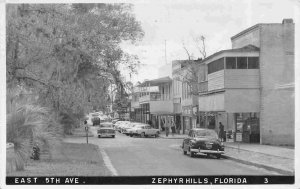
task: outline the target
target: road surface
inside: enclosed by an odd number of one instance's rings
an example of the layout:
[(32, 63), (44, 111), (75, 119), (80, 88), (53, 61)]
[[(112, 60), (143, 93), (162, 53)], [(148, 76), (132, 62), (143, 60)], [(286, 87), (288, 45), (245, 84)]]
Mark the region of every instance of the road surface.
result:
[[(95, 127), (91, 127), (91, 131), (95, 134), (95, 137), (89, 137), (89, 143), (91, 143), (99, 146), (100, 152), (103, 157), (105, 164), (114, 176), (136, 176), (175, 175), (180, 176), (207, 175), (276, 175), (277, 173), (253, 166), (246, 165), (222, 158), (221, 159), (209, 158), (205, 156), (199, 156), (194, 158), (184, 155), (180, 147), (182, 143), (182, 139), (143, 138), (135, 137), (130, 137), (117, 132), (116, 138), (97, 138)], [(70, 139), (66, 142), (85, 142), (85, 137), (80, 138)]]

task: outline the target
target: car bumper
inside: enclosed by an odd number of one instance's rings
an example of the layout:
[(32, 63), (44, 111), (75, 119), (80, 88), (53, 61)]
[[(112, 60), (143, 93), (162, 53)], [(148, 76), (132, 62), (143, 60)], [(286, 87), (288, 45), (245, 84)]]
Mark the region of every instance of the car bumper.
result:
[(222, 151), (216, 150), (211, 150), (197, 149), (190, 149), (191, 151), (196, 153), (211, 154), (223, 154), (226, 152)]
[(106, 137), (115, 136), (115, 134), (98, 134), (98, 136), (102, 137)]

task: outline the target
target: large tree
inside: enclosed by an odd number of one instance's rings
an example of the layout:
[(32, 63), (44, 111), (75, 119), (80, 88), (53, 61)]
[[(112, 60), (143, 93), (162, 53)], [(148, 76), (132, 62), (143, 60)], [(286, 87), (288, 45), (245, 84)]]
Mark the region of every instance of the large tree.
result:
[[(135, 56), (124, 53), (120, 46), (123, 41), (135, 42), (143, 37), (143, 31), (132, 13), (132, 6), (127, 4), (7, 4), (6, 11), (6, 58), (7, 103), (7, 118), (8, 142), (14, 143), (18, 158), (23, 163), (28, 157), (28, 153), (17, 153), (30, 151), (34, 143), (40, 141), (50, 141), (60, 136), (60, 131), (56, 126), (60, 126), (59, 121), (65, 127), (60, 129), (68, 132), (94, 104), (100, 109), (104, 109), (109, 101), (108, 85), (115, 84), (120, 94), (124, 94), (124, 82), (121, 77), (120, 65), (125, 65), (133, 72), (137, 62), (134, 58)], [(26, 92), (26, 96), (30, 96), (31, 100), (19, 100), (21, 95), (23, 99)], [(46, 106), (47, 112), (43, 111)], [(27, 132), (19, 133), (23, 130)]]
[(121, 94), (123, 94), (124, 86), (119, 69), (121, 64), (125, 64), (133, 72), (137, 62), (135, 56), (124, 53), (120, 47), (120, 43), (125, 40), (135, 41), (143, 36), (142, 30), (131, 11), (131, 5), (125, 4), (26, 4), (19, 5), (17, 4), (9, 4), (7, 7), (7, 82), (9, 87), (20, 83), (33, 88), (40, 94), (42, 103), (51, 107), (58, 111), (69, 111), (72, 109), (79, 110), (75, 107), (87, 107), (88, 102), (96, 102), (105, 106), (108, 86), (112, 79), (117, 86)]

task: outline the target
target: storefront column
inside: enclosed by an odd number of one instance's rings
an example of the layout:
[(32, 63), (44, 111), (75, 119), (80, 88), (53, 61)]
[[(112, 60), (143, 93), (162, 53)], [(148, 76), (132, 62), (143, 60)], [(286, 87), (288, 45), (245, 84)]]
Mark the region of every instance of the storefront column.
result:
[(181, 122), (181, 127), (180, 134), (184, 134), (184, 129), (183, 131), (184, 127), (183, 129), (184, 123), (183, 117), (184, 116), (180, 115), (181, 119), (180, 118)]
[(160, 132), (161, 130), (161, 116), (158, 116), (158, 125), (159, 123), (158, 128)]

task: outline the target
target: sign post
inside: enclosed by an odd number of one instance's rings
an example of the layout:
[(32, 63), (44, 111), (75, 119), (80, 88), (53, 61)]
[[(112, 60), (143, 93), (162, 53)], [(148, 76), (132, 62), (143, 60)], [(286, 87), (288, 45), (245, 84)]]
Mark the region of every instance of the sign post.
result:
[(88, 127), (86, 119), (84, 122), (86, 134), (87, 145), (88, 143)]

